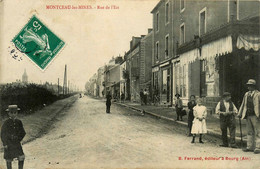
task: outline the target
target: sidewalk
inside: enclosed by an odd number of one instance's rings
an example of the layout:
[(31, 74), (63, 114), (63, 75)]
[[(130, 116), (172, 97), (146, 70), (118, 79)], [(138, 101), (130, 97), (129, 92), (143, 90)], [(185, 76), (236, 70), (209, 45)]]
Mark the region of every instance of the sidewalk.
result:
[[(183, 116), (183, 121), (176, 121), (177, 116), (176, 113), (175, 108), (171, 107), (165, 107), (150, 105), (142, 105), (142, 106), (138, 103), (126, 102), (122, 103), (118, 102), (113, 102), (116, 104), (139, 111), (145, 111), (145, 113), (149, 114), (156, 117), (167, 120), (169, 120), (182, 125), (187, 128), (187, 120), (188, 116)], [(221, 133), (219, 121), (219, 117), (215, 114), (212, 114), (208, 113), (206, 120), (207, 127), (208, 131), (208, 134), (210, 134), (218, 137), (221, 138)], [(241, 139), (240, 135), (240, 131), (239, 120), (240, 119), (236, 118), (236, 141), (239, 143)], [(247, 140), (246, 139), (246, 120), (242, 120), (241, 123), (242, 123), (242, 127), (243, 141)], [(187, 114), (188, 113), (188, 109), (186, 109)]]

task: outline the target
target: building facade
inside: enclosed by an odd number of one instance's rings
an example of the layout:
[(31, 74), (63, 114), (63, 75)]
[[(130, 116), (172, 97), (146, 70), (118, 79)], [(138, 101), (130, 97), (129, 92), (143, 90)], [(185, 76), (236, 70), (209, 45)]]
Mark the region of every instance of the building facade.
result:
[(253, 78), (259, 81), (259, 76), (257, 72), (259, 72), (259, 51), (258, 47), (252, 48), (247, 46), (257, 46), (256, 42), (259, 37), (259, 1), (243, 1), (237, 0), (205, 1), (199, 0), (195, 1), (183, 0), (161, 0), (154, 8), (151, 12), (153, 15), (153, 54), (152, 71), (153, 81), (152, 83), (154, 95), (159, 95), (161, 104), (168, 104), (173, 103), (173, 96), (178, 93), (186, 105), (190, 95), (195, 95), (199, 97), (204, 97), (207, 103), (214, 105), (224, 91), (229, 91), (237, 98), (236, 102), (240, 101), (245, 89), (243, 85), (249, 78)]
[(173, 1), (165, 0), (161, 0), (154, 8), (151, 12), (153, 15), (153, 45), (152, 50), (153, 48), (152, 67), (152, 92), (153, 96), (156, 96), (160, 98), (160, 103), (167, 105), (172, 105), (172, 73), (173, 75), (172, 68), (172, 64), (171, 59), (175, 56), (174, 43), (173, 45), (174, 40), (173, 27), (173, 5), (174, 5)]
[(128, 99), (134, 102), (139, 102), (140, 100), (140, 94), (139, 96), (140, 88), (140, 61), (141, 45), (140, 40), (141, 42), (141, 37), (132, 37), (132, 39), (130, 42), (130, 49), (125, 55), (126, 65), (127, 73), (129, 74), (127, 88), (128, 88), (127, 90), (130, 95), (129, 94)]
[(259, 60), (257, 54), (258, 49), (254, 49), (244, 45), (255, 46), (254, 41), (259, 38), (259, 12), (259, 1), (242, 1), (236, 0), (214, 1), (194, 1), (179, 0), (173, 1), (175, 10), (173, 17), (175, 21), (173, 26), (176, 37), (177, 49), (176, 57), (172, 60), (173, 66), (173, 93), (180, 93), (183, 99), (187, 102), (190, 95), (194, 95), (205, 98), (206, 105), (214, 107), (222, 94), (226, 91), (230, 92), (234, 98), (234, 102), (239, 103), (243, 94), (246, 90), (244, 85), (249, 78), (253, 78), (259, 81), (259, 76), (257, 72), (259, 72)]
[(148, 34), (141, 39), (140, 44), (141, 49), (140, 56), (140, 88), (143, 89), (147, 89), (147, 90), (149, 93), (149, 99), (151, 99), (152, 87), (152, 66), (152, 53), (153, 35), (153, 31), (152, 29), (148, 29)]

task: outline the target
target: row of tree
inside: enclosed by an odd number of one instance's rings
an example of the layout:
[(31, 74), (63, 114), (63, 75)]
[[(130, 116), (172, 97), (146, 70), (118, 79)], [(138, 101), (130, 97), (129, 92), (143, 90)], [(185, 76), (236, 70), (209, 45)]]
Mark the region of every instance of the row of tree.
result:
[(6, 116), (7, 112), (5, 111), (10, 104), (15, 104), (19, 106), (21, 110), (20, 112), (24, 114), (28, 114), (34, 112), (34, 110), (41, 108), (51, 103), (52, 103), (60, 98), (62, 98), (65, 96), (57, 96), (53, 91), (49, 90), (43, 85), (36, 84), (30, 83), (31, 84), (15, 83), (8, 83), (10, 84), (5, 84), (0, 86), (0, 109), (2, 117)]

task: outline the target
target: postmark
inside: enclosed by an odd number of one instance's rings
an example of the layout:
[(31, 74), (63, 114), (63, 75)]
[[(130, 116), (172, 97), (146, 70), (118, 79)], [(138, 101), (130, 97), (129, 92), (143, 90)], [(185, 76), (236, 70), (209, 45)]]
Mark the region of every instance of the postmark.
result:
[(13, 39), (12, 41), (17, 49), (24, 54), (30, 58), (41, 70), (45, 70), (45, 69), (50, 62), (54, 59), (64, 46), (65, 42), (62, 40), (56, 35), (34, 15), (33, 15), (31, 19), (29, 21)]

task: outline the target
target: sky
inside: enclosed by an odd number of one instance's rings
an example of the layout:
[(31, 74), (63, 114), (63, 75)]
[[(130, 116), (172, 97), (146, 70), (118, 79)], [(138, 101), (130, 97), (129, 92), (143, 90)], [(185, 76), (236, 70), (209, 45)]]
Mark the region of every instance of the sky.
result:
[[(64, 67), (67, 63), (68, 79), (73, 85), (78, 87), (84, 89), (85, 84), (92, 75), (97, 72), (98, 68), (105, 65), (113, 56), (123, 55), (129, 49), (132, 36), (147, 35), (148, 28), (152, 28), (152, 14), (150, 13), (160, 0), (67, 0), (26, 0), (22, 1), (18, 0), (4, 0), (0, 2), (0, 78), (0, 83), (12, 82), (21, 78), (25, 68), (30, 82), (38, 83), (47, 81), (53, 83), (57, 83), (58, 77), (62, 83), (64, 74)], [(48, 66), (44, 72), (34, 64), (27, 56), (21, 55), (23, 60), (18, 61), (12, 58), (9, 49), (13, 47), (11, 41), (20, 31), (33, 15), (36, 15), (48, 28), (62, 39), (66, 44), (62, 50)], [(100, 6), (117, 6), (119, 9), (52, 9), (46, 9), (46, 5), (72, 5), (77, 6), (82, 5), (95, 7)]]

